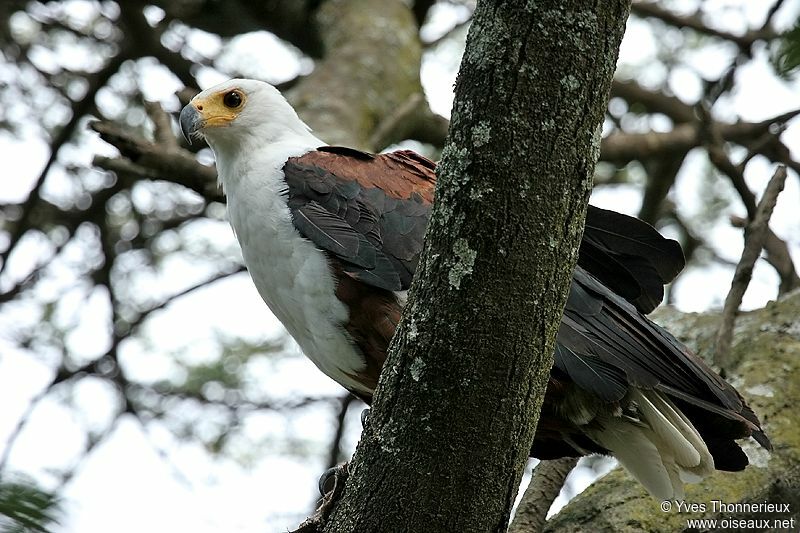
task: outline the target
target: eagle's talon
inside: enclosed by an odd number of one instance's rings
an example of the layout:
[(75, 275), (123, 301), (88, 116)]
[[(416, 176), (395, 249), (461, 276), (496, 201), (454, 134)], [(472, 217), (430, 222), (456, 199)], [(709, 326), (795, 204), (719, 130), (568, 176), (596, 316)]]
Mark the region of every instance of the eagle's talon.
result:
[(324, 499), (331, 491), (337, 490), (341, 491), (347, 478), (349, 475), (349, 463), (345, 462), (334, 467), (327, 469), (320, 477), (318, 483), (318, 489), (321, 495)]
[(298, 528), (289, 533), (319, 533), (324, 531), (327, 521), (335, 505), (341, 497), (346, 481), (349, 475), (349, 463), (344, 463), (328, 469), (323, 473), (318, 482), (318, 486), (319, 490), (322, 495), (322, 501), (312, 516), (306, 519)]
[(320, 495), (324, 497), (327, 493), (333, 490), (336, 480), (336, 476), (337, 470), (341, 467), (337, 466), (327, 469), (320, 477), (318, 481), (318, 488)]
[(370, 413), (370, 409), (369, 408), (365, 408), (361, 413), (360, 418), (363, 430), (364, 428), (365, 430), (369, 422)]

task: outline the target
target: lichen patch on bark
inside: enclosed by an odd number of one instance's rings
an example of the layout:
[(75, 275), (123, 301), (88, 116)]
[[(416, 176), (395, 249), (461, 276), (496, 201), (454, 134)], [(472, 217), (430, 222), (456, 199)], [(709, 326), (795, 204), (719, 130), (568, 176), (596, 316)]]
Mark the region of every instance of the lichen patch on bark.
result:
[(458, 290), (464, 277), (472, 273), (475, 260), (477, 256), (477, 252), (471, 249), (465, 239), (459, 238), (455, 243), (453, 247), (453, 251), (456, 257), (456, 262), (451, 268), (449, 274), (449, 282), (451, 287)]

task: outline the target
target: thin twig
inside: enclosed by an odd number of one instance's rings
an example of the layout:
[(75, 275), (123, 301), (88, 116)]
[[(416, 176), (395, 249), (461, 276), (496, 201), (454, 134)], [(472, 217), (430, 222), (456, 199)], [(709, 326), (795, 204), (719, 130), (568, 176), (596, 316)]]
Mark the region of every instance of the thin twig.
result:
[(341, 397), (340, 402), (336, 410), (336, 429), (329, 450), (327, 464), (327, 468), (331, 468), (335, 466), (339, 463), (342, 452), (341, 447), (341, 442), (344, 436), (345, 430), (346, 415), (351, 404), (356, 399), (352, 394), (348, 393)]
[(535, 467), (530, 483), (523, 496), (518, 507), (513, 521), (508, 529), (508, 533), (535, 533), (541, 530), (546, 520), (546, 516), (553, 502), (558, 496), (568, 475), (577, 463), (578, 459), (569, 457), (555, 460), (542, 461)]
[(121, 342), (135, 332), (151, 314), (163, 309), (176, 300), (208, 285), (243, 271), (245, 267), (237, 266), (229, 270), (219, 272), (170, 296), (140, 312), (127, 326), (128, 330), (124, 336), (115, 335), (111, 346), (104, 355), (76, 369), (69, 369), (62, 366), (57, 372), (51, 386), (89, 374), (103, 375), (98, 368), (98, 364), (114, 354)]
[[(768, 229), (764, 242), (765, 260), (775, 269), (779, 276), (781, 281), (779, 286), (778, 295), (780, 297), (792, 291), (800, 286), (800, 277), (798, 273), (788, 249), (787, 244), (770, 229)], [(748, 223), (747, 219), (735, 216), (730, 216), (730, 222), (735, 227), (742, 228), (746, 228)]]
[(707, 105), (698, 105), (697, 109), (701, 117), (701, 124), (709, 159), (716, 168), (727, 176), (738, 193), (747, 211), (749, 220), (754, 220), (756, 209), (756, 200), (755, 195), (749, 188), (746, 182), (744, 174), (747, 159), (738, 165), (734, 164), (725, 151), (723, 137), (720, 131), (720, 125), (713, 119)]
[(17, 421), (11, 432), (6, 439), (5, 447), (0, 458), (0, 472), (4, 470), (14, 445), (19, 435), (29, 419), (34, 409), (47, 395), (53, 387), (53, 383), (51, 383), (34, 396), (30, 401), (24, 412)]
[(212, 284), (245, 271), (245, 267), (241, 265), (235, 265), (217, 273), (201, 281), (191, 285), (165, 298), (160, 302), (149, 307), (140, 313), (130, 322), (129, 326), (131, 331), (140, 327), (149, 316), (155, 312), (163, 309), (178, 299)]
[(772, 22), (774, 17), (778, 10), (782, 7), (786, 0), (777, 0), (771, 7), (766, 15), (765, 20), (760, 29), (760, 31), (764, 31), (772, 27)]
[(238, 266), (232, 269), (218, 273), (198, 283), (192, 285), (164, 299), (160, 303), (156, 304), (141, 312), (129, 326), (128, 334), (124, 336), (115, 335), (112, 345), (104, 355), (76, 369), (69, 369), (63, 366), (58, 369), (52, 381), (36, 396), (32, 399), (26, 411), (19, 420), (12, 433), (6, 440), (6, 445), (0, 457), (0, 472), (6, 464), (10, 452), (17, 438), (24, 427), (33, 409), (54, 387), (62, 383), (93, 374), (106, 377), (99, 369), (99, 365), (110, 359), (116, 361), (116, 352), (121, 341), (135, 331), (151, 314), (164, 308), (177, 299), (215, 282), (244, 271), (244, 267)]
[(776, 204), (778, 195), (783, 189), (787, 174), (786, 167), (781, 165), (776, 170), (769, 182), (757, 207), (755, 217), (745, 230), (745, 243), (741, 258), (736, 268), (730, 290), (726, 298), (723, 310), (722, 321), (717, 336), (714, 354), (714, 362), (723, 369), (730, 367), (730, 350), (735, 319), (744, 294), (751, 280), (753, 267), (761, 252), (768, 229), (768, 223)]
[(205, 405), (223, 408), (229, 411), (246, 413), (256, 411), (262, 411), (289, 412), (322, 405), (324, 407), (337, 405), (339, 398), (335, 396), (307, 396), (284, 401), (268, 399), (262, 400), (251, 400), (243, 398), (213, 400), (206, 397), (202, 392), (175, 388), (169, 385), (148, 386), (137, 384), (130, 384), (129, 388), (132, 393), (142, 392), (153, 393), (173, 399), (186, 400), (191, 400)]

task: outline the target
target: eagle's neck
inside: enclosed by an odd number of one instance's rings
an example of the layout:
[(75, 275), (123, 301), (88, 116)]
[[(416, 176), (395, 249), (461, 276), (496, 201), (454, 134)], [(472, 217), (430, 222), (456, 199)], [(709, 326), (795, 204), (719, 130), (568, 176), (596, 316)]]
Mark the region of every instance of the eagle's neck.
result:
[(302, 155), (326, 144), (311, 133), (301, 121), (302, 128), (277, 131), (268, 127), (261, 128), (265, 136), (248, 133), (232, 139), (208, 135), (207, 140), (215, 155), (219, 181), (225, 193), (230, 195), (229, 189), (247, 185), (241, 183), (242, 178), (249, 176), (255, 178), (251, 185), (256, 185), (260, 175), (263, 180), (270, 177), (282, 179), (282, 174), (278, 175), (289, 158)]

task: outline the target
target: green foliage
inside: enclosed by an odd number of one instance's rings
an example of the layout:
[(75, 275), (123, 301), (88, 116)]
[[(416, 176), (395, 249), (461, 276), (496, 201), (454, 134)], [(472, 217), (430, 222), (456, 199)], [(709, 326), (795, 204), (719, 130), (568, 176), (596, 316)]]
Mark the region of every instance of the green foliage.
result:
[(0, 481), (0, 531), (7, 533), (18, 533), (49, 532), (49, 526), (57, 523), (57, 516), (62, 513), (59, 498), (54, 494), (36, 487), (30, 480), (19, 480), (17, 481)]
[(778, 75), (785, 78), (791, 78), (795, 76), (800, 69), (800, 19), (798, 19), (793, 28), (782, 35), (778, 43), (772, 58), (773, 64)]
[(219, 358), (208, 362), (197, 364), (182, 364), (185, 374), (185, 380), (174, 389), (185, 395), (192, 397), (202, 396), (212, 401), (220, 398), (213, 398), (208, 396), (218, 396), (226, 391), (242, 391), (244, 387), (246, 368), (247, 363), (257, 357), (267, 357), (283, 354), (283, 340), (271, 340), (255, 343), (246, 340), (229, 337), (222, 332), (217, 332), (221, 350)]

